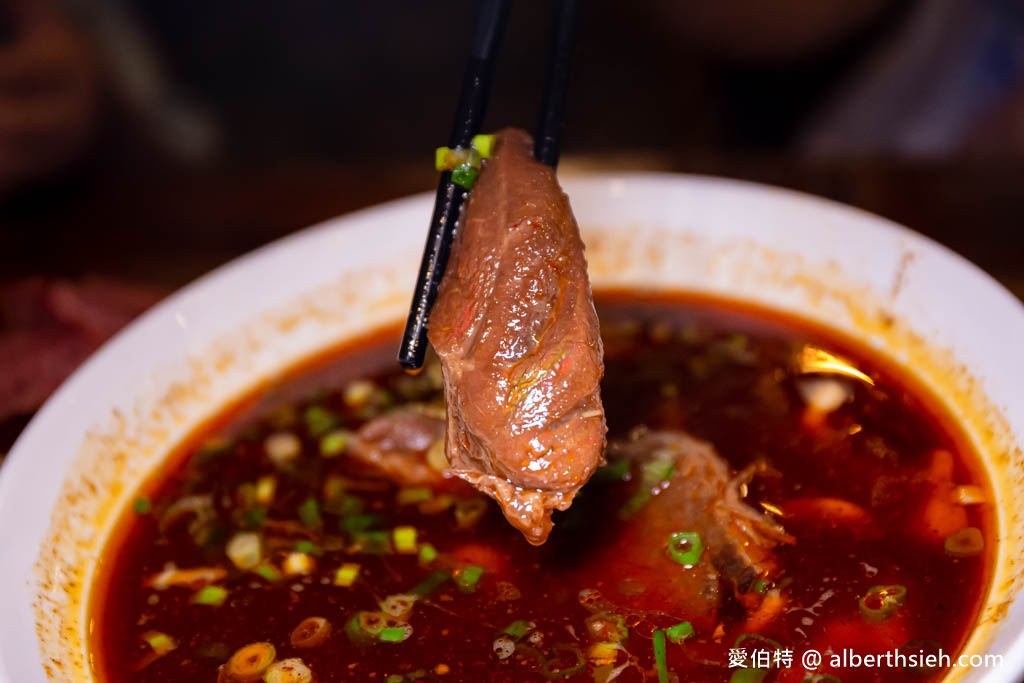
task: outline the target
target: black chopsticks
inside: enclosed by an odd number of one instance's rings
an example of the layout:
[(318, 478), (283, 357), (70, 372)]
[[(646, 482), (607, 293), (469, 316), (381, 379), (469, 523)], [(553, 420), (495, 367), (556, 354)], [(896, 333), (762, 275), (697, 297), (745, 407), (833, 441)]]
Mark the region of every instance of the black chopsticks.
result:
[(553, 167), (557, 167), (560, 154), (560, 145), (565, 116), (569, 70), (578, 24), (579, 0), (557, 0), (555, 8), (555, 14), (552, 32), (552, 45), (548, 63), (540, 119), (535, 136), (534, 157), (540, 162)]
[[(411, 307), (398, 356), (399, 363), (408, 370), (416, 371), (422, 367), (427, 347), (427, 323), (446, 267), (465, 196), (468, 191), (452, 182), (450, 170), (441, 174), (432, 218)], [(468, 61), (455, 120), (449, 142), (451, 148), (468, 148), (481, 126), (493, 77), (497, 54), (504, 32), (511, 0), (483, 0), (475, 32), (472, 51)], [(547, 70), (541, 117), (535, 140), (534, 158), (553, 167), (558, 163), (565, 107), (569, 64), (575, 38), (579, 0), (556, 0), (552, 47)]]

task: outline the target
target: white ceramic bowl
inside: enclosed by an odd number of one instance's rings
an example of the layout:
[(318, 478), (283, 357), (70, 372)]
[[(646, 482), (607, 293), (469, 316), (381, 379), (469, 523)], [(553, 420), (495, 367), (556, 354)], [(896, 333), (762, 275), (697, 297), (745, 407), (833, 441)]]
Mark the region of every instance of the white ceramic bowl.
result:
[[(432, 201), (424, 194), (343, 217), (274, 243), (213, 272), (170, 297), (107, 344), (62, 386), (25, 430), (0, 473), (0, 682), (90, 681), (84, 639), (89, 588), (105, 537), (140, 482), (182, 438), (228, 401), (298, 361), (345, 338), (404, 319)], [(701, 291), (754, 302), (819, 320), (883, 349), (932, 386), (962, 420), (984, 457), (996, 490), (1000, 512), (998, 560), (984, 615), (966, 650), (1003, 655), (1001, 667), (955, 669), (950, 680), (1014, 683), (1024, 672), (1024, 602), (1019, 558), (1024, 557), (1021, 445), (1024, 441), (1024, 307), (981, 271), (939, 245), (877, 217), (802, 194), (732, 181), (665, 175), (603, 175), (566, 182), (585, 237), (594, 285)]]

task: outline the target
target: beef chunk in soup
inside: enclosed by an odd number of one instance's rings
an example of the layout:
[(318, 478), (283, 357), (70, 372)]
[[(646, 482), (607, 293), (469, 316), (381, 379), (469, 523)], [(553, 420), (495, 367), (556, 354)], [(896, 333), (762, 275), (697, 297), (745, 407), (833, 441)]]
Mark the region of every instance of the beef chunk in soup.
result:
[[(656, 473), (647, 483), (654, 494), (636, 514), (636, 525), (663, 545), (665, 539), (680, 531), (696, 533), (712, 566), (739, 594), (746, 594), (757, 579), (775, 579), (779, 566), (772, 549), (781, 543), (790, 544), (793, 540), (778, 523), (744, 503), (743, 492), (757, 469), (754, 465), (733, 476), (728, 464), (710, 444), (676, 431), (651, 431), (625, 442), (614, 442), (609, 449), (610, 457), (644, 461), (644, 471)], [(669, 593), (677, 593), (669, 582), (657, 574), (650, 579), (660, 579), (659, 587)]]
[(444, 434), (444, 422), (441, 416), (432, 414), (426, 410), (413, 407), (405, 407), (393, 412), (377, 417), (366, 423), (358, 432), (351, 449), (352, 456), (378, 470), (399, 485), (415, 485), (438, 486), (445, 482), (443, 460), (431, 464), (430, 449), (442, 439)]
[(552, 529), (551, 510), (567, 510), (577, 492), (602, 462), (606, 429), (599, 387), (603, 369), (601, 341), (579, 231), (566, 195), (560, 189), (553, 170), (531, 158), (531, 138), (522, 131), (508, 130), (498, 134), (495, 153), (484, 170), (470, 200), (430, 322), (429, 337), (442, 362), (448, 411), (447, 452), (454, 473), (499, 502), (507, 519), (533, 544), (543, 544)]

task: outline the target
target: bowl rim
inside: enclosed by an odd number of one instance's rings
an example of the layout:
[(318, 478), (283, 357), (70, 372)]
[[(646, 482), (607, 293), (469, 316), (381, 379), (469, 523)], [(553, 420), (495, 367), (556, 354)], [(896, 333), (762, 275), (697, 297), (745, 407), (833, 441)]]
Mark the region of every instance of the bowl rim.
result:
[[(35, 469), (31, 460), (37, 443), (46, 441), (42, 434), (60, 424), (63, 411), (72, 410), (82, 397), (78, 396), (84, 381), (121, 353), (127, 352), (140, 336), (138, 330), (153, 326), (153, 321), (170, 316), (209, 289), (221, 286), (243, 270), (263, 267), (284, 250), (301, 250), (317, 242), (324, 234), (346, 229), (352, 225), (383, 220), (392, 215), (418, 211), (431, 200), (432, 193), (422, 193), (365, 209), (321, 223), (270, 243), (217, 268), (180, 289), (131, 324), (101, 348), (68, 379), (36, 414), (18, 438), (0, 472), (0, 530), (13, 525), (1, 513), (10, 512), (11, 500), (15, 500), (22, 480), (33, 481), (26, 473)], [(842, 215), (877, 235), (906, 241), (934, 254), (965, 276), (979, 280), (988, 296), (1006, 310), (1013, 310), (1020, 321), (1024, 321), (1024, 304), (975, 265), (937, 242), (893, 222), (865, 211), (801, 192), (744, 181), (692, 175), (651, 173), (612, 173), (571, 177), (564, 182), (572, 197), (598, 192), (629, 192), (631, 187), (643, 186), (653, 190), (675, 191), (682, 187), (688, 192), (724, 191), (752, 198), (772, 198), (786, 204), (810, 205), (813, 211)], [(0, 625), (0, 681), (8, 676), (10, 633)], [(991, 681), (1011, 681), (1015, 672), (1024, 672), (1024, 651), (1001, 669), (1008, 677), (984, 677)], [(0, 604), (24, 614), (24, 605), (12, 604), (11, 591), (0, 588)], [(1023, 628), (1012, 643), (1018, 646), (1024, 643)], [(0, 561), (0, 577), (10, 567)]]

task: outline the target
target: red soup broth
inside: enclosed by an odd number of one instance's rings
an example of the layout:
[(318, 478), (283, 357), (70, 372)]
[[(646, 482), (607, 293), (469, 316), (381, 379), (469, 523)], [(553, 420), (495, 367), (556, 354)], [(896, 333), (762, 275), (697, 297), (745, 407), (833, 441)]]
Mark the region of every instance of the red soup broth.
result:
[[(812, 323), (735, 303), (681, 296), (607, 292), (597, 297), (606, 354), (602, 392), (611, 443), (651, 429), (682, 431), (713, 446), (734, 472), (757, 463), (757, 474), (742, 488), (747, 506), (780, 522), (793, 541), (775, 548), (779, 571), (755, 581), (743, 595), (723, 582), (712, 597), (685, 594), (687, 567), (672, 559), (667, 538), (652, 538), (623, 510), (644, 500), (645, 477), (637, 462), (609, 459), (567, 512), (556, 515), (554, 532), (545, 546), (531, 547), (488, 499), (454, 482), (437, 487), (400, 486), (350, 456), (350, 444), (364, 422), (406, 404), (443, 415), (443, 391), (436, 363), (415, 377), (401, 373), (394, 360), (398, 330), (384, 330), (312, 360), (234, 404), (189, 437), (142, 488), (107, 544), (92, 601), (91, 662), (102, 681), (308, 681), (404, 681), (936, 681), (946, 674), (945, 662), (901, 661), (896, 655), (958, 654), (976, 622), (989, 584), (994, 547), (993, 497), (979, 458), (939, 400), (904, 372), (862, 345)], [(850, 667), (850, 655), (892, 654), (888, 665)], [(250, 670), (239, 671), (237, 652), (250, 644)], [(821, 652), (823, 664), (806, 668), (805, 651)], [(810, 379), (825, 398), (807, 398)]]

